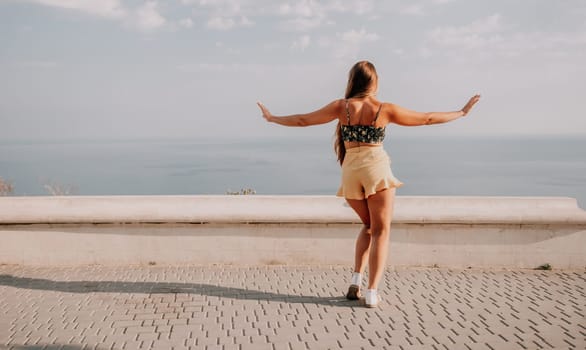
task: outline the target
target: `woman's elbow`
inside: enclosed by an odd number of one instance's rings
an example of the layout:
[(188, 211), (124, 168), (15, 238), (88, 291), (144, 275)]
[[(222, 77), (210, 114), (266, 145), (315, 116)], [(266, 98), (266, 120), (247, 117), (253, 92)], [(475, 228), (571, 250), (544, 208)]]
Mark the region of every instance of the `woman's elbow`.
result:
[(312, 125), (308, 119), (308, 118), (303, 117), (299, 117), (296, 121), (296, 126), (300, 127), (304, 127)]
[(421, 125), (428, 125), (437, 124), (438, 122), (438, 120), (434, 114), (435, 113), (429, 112), (428, 113), (424, 113), (424, 117), (422, 121)]
[(395, 122), (400, 125), (405, 126), (414, 127), (419, 126), (423, 126), (432, 124), (436, 123), (436, 119), (432, 112), (428, 112), (430, 113), (421, 113), (417, 116), (414, 116), (410, 118), (400, 119), (396, 121)]
[(433, 124), (435, 123), (435, 119), (432, 113), (421, 113), (419, 116), (404, 120), (399, 121), (397, 124), (405, 126), (413, 127), (422, 126)]

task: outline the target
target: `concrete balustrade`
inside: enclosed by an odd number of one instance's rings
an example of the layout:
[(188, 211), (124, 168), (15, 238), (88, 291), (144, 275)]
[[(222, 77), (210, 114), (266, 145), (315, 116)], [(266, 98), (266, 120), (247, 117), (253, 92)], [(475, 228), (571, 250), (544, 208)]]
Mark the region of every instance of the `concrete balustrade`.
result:
[[(342, 199), (331, 196), (254, 196), (134, 196), (8, 197), (0, 198), (0, 263), (33, 265), (126, 264), (335, 264), (352, 265), (355, 236), (361, 227), (357, 217)], [(391, 234), (389, 264), (396, 266), (502, 267), (531, 268), (549, 262), (554, 268), (581, 269), (586, 268), (586, 212), (578, 207), (575, 199), (547, 197), (419, 197), (399, 196), (396, 200)]]

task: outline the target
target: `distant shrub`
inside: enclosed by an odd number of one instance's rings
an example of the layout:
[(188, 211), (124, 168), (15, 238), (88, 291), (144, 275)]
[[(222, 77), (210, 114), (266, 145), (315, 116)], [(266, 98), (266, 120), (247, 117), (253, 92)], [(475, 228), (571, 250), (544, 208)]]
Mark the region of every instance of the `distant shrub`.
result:
[(546, 263), (541, 265), (534, 269), (539, 270), (548, 270), (546, 271), (552, 270), (552, 266), (548, 263)]
[(48, 181), (43, 184), (43, 186), (47, 192), (51, 195), (56, 196), (61, 196), (72, 195), (76, 193), (77, 191), (76, 187), (71, 185), (63, 185), (52, 181)]
[(8, 181), (3, 179), (4, 178), (0, 177), (0, 196), (5, 196), (12, 195), (14, 190), (14, 188), (11, 182)]
[(246, 188), (244, 189), (239, 190), (241, 191), (235, 191), (227, 190), (226, 193), (228, 195), (252, 195), (256, 194), (256, 191), (254, 189)]

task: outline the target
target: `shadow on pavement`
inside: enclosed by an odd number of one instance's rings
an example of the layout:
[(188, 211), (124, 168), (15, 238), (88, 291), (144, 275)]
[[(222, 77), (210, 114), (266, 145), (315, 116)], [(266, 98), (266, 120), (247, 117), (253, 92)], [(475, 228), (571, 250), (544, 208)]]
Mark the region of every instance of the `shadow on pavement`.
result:
[(354, 307), (359, 305), (357, 301), (349, 301), (343, 295), (322, 297), (307, 295), (301, 295), (281, 294), (272, 292), (198, 283), (144, 282), (109, 281), (57, 281), (37, 278), (21, 277), (3, 274), (0, 278), (0, 286), (4, 286), (25, 289), (52, 291), (71, 293), (118, 293), (141, 294), (188, 294), (245, 300), (264, 300), (278, 302), (313, 304)]
[(2, 347), (4, 346), (0, 345), (0, 350), (6, 349), (19, 350), (82, 350), (85, 346), (72, 345), (50, 344), (38, 344), (34, 345), (13, 345)]

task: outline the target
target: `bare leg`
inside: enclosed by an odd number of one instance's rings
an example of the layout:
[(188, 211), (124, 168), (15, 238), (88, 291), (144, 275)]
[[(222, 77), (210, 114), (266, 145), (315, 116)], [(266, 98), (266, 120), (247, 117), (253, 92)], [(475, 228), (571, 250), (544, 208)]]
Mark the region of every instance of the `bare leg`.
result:
[(357, 238), (355, 248), (355, 257), (354, 272), (363, 273), (369, 257), (369, 249), (371, 244), (370, 223), (370, 215), (367, 200), (360, 200), (346, 199), (349, 204), (359, 216), (364, 225)]
[(371, 233), (368, 227), (364, 226), (357, 237), (355, 249), (355, 259), (354, 272), (363, 273), (367, 265), (369, 259), (369, 255), (371, 242)]
[(392, 220), (395, 189), (387, 189), (370, 196), (367, 200), (370, 211), (371, 231), (371, 246), (369, 260), (369, 276), (368, 289), (377, 289), (383, 274), (386, 263), (388, 252), (391, 218)]

